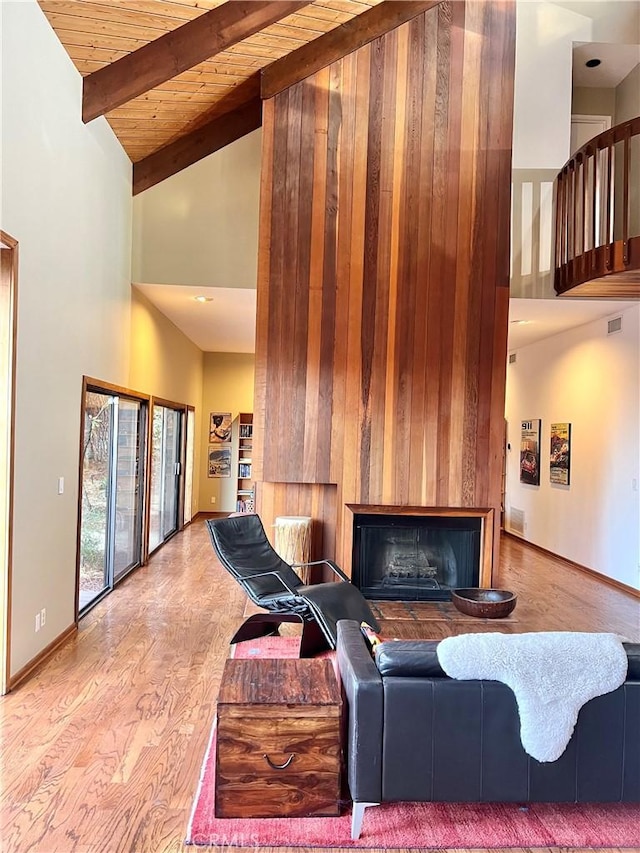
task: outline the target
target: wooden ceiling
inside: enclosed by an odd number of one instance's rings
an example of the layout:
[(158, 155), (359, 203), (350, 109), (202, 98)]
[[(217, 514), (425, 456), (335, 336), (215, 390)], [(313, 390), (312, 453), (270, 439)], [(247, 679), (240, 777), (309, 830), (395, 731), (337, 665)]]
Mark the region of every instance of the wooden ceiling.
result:
[(40, 6), (84, 80), (83, 95), (83, 118), (85, 122), (104, 114), (134, 165), (134, 193), (142, 190), (261, 125), (260, 98), (268, 97), (414, 16), (437, 2), (362, 0), (318, 0), (312, 3), (252, 0), (108, 0), (39, 0)]

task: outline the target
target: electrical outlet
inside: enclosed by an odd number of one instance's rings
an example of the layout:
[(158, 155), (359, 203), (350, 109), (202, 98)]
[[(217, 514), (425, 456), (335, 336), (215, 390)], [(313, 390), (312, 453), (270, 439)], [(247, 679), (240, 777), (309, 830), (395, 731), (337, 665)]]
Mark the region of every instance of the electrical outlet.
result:
[(44, 627), (46, 623), (46, 608), (43, 608), (40, 612), (40, 623), (41, 627)]
[(40, 612), (37, 612), (35, 616), (35, 632), (39, 632), (41, 625), (41, 619)]
[(216, 497), (214, 496), (213, 495), (210, 499), (211, 504), (214, 504), (215, 506), (216, 501)]

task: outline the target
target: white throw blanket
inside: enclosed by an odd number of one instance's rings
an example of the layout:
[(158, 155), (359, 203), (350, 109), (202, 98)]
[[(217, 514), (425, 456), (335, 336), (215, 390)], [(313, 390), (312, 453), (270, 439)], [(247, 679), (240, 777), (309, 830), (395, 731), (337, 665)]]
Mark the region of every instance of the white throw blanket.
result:
[(446, 638), (438, 644), (437, 653), (441, 667), (449, 677), (465, 680), (485, 679), (501, 681), (510, 687), (515, 695), (520, 717), (522, 745), (526, 752), (540, 762), (554, 761), (562, 755), (570, 739), (582, 705), (593, 698), (615, 690), (624, 682), (627, 671), (627, 655), (617, 635), (562, 632), (542, 632), (507, 635), (501, 633), (467, 634)]

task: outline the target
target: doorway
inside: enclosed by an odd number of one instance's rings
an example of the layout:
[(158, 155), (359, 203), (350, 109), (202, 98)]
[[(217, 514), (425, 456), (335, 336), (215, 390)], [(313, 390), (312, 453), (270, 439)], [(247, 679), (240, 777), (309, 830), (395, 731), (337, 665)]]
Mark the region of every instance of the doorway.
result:
[(182, 508), (183, 486), (183, 437), (185, 433), (185, 406), (154, 399), (152, 415), (151, 446), (151, 481), (149, 507), (149, 554), (155, 550), (183, 526), (183, 513)]
[(183, 524), (186, 525), (191, 522), (193, 515), (194, 453), (195, 423), (195, 409), (191, 406), (187, 407), (186, 426), (185, 455), (184, 478), (184, 497)]
[(78, 615), (82, 616), (130, 571), (142, 562), (144, 487), (148, 399), (138, 397), (128, 392), (84, 379), (81, 461), (78, 587), (77, 602)]
[(9, 673), (10, 645), (9, 634), (11, 603), (12, 533), (13, 459), (13, 437), (15, 390), (15, 366), (18, 242), (4, 232), (0, 231), (0, 525), (0, 695), (6, 693)]

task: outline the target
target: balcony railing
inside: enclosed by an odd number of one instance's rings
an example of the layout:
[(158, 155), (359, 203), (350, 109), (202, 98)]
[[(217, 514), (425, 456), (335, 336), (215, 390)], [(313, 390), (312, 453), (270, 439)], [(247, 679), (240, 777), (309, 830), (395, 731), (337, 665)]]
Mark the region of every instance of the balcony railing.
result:
[(607, 130), (591, 140), (572, 156), (556, 178), (555, 271), (554, 285), (557, 293), (585, 296), (640, 297), (640, 116)]

